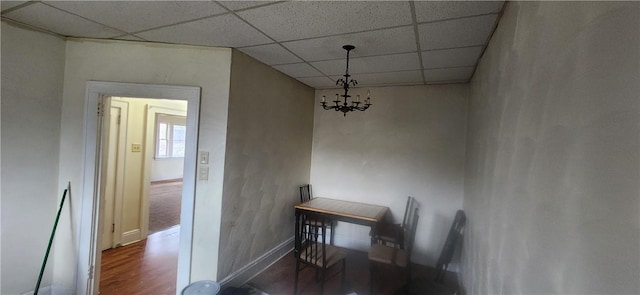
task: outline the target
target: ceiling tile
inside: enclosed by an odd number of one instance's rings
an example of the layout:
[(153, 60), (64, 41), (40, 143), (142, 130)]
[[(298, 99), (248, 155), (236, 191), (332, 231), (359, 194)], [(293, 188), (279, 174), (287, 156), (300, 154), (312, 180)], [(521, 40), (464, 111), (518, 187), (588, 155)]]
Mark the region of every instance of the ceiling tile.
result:
[(497, 15), (489, 15), (436, 22), (422, 24), (418, 25), (418, 30), (420, 41), (421, 50), (439, 49), (483, 45), (488, 40), (489, 36), (492, 31)]
[(302, 60), (297, 57), (293, 54), (288, 51), (280, 45), (276, 44), (269, 44), (263, 45), (249, 47), (245, 47), (238, 49), (241, 51), (266, 64), (270, 65), (292, 63), (301, 62)]
[(499, 12), (505, 1), (414, 1), (417, 21), (420, 22), (427, 22), (455, 18), (495, 13)]
[(471, 66), (475, 65), (479, 56), (482, 51), (483, 46), (476, 46), (470, 47), (449, 49), (425, 51), (422, 52), (422, 58), (423, 68), (427, 69), (452, 67)]
[(0, 10), (3, 11), (14, 7), (24, 3), (28, 1), (7, 1), (3, 0), (1, 1), (0, 2)]
[(342, 46), (348, 44), (353, 45), (357, 48), (350, 52), (351, 57), (358, 57), (376, 55), (411, 52), (417, 50), (413, 26), (406, 26), (396, 28), (371, 31), (335, 36), (286, 42), (281, 44), (302, 58), (308, 61), (314, 61), (344, 58), (346, 53)]
[(231, 10), (235, 11), (242, 10), (258, 6), (262, 6), (269, 5), (274, 3), (278, 3), (280, 1), (218, 1), (218, 3), (222, 5)]
[[(357, 58), (350, 59), (349, 70), (351, 74), (364, 73), (374, 73), (390, 71), (420, 70), (420, 65), (418, 55), (417, 53), (406, 53), (404, 54), (386, 55), (380, 56)], [(345, 73), (346, 62), (346, 58), (345, 59), (314, 62), (310, 63), (326, 75), (339, 75)]]
[(59, 10), (40, 3), (36, 3), (7, 13), (2, 15), (4, 17), (50, 31), (66, 36), (97, 38), (110, 38), (124, 33), (108, 27), (95, 23), (74, 15)]
[(297, 64), (278, 65), (274, 66), (274, 68), (290, 76), (295, 78), (308, 77), (317, 77), (323, 74), (306, 63), (295, 63)]
[[(419, 70), (417, 71), (412, 71), (390, 72), (380, 73), (360, 74), (353, 78), (356, 78), (358, 82), (358, 87), (367, 86), (379, 85), (406, 84), (422, 84), (422, 76)], [(334, 76), (333, 79), (337, 79), (342, 78), (338, 76)]]
[(227, 12), (224, 8), (212, 1), (51, 1), (46, 3), (69, 12), (91, 19), (103, 24), (129, 32), (136, 32), (157, 27), (186, 21)]
[(337, 2), (311, 1), (291, 1), (268, 6), (258, 9), (254, 9), (238, 12), (238, 15), (260, 29), (266, 34), (278, 41), (286, 41), (299, 39), (319, 37), (377, 29), (393, 26), (410, 25), (412, 20), (408, 2), (382, 2), (368, 1), (364, 2), (352, 1)]
[(425, 81), (429, 82), (448, 81), (452, 81), (469, 80), (474, 71), (474, 67), (461, 67), (457, 68), (434, 69), (424, 70)]
[(316, 88), (329, 88), (335, 86), (335, 82), (330, 79), (326, 77), (305, 77), (301, 78), (295, 78), (299, 81), (309, 86)]
[(227, 14), (222, 16), (214, 17), (196, 21), (139, 33), (137, 35), (148, 40), (153, 41), (197, 45), (227, 47), (239, 47), (270, 43), (273, 42), (261, 33), (233, 15)]

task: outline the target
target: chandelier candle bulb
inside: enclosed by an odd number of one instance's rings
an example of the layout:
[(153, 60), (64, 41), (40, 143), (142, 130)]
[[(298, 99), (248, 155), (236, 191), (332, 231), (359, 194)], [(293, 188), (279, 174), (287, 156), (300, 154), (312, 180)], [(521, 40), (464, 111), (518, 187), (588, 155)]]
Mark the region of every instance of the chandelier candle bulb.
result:
[(359, 102), (360, 100), (360, 95), (357, 95), (356, 98), (356, 102)]
[(325, 103), (326, 99), (326, 96), (322, 96), (322, 103)]

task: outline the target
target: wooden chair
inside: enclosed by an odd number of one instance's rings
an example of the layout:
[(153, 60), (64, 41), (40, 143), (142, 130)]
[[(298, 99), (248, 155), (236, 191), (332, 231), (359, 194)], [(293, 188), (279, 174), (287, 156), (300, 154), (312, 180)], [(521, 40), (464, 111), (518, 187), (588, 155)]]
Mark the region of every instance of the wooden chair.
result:
[[(326, 224), (332, 221), (321, 215), (309, 214), (301, 216), (300, 226), (298, 226), (296, 234), (297, 235), (294, 250), (296, 258), (296, 270), (294, 286), (294, 294), (297, 294), (299, 273), (308, 266), (310, 266), (316, 269), (316, 275), (320, 284), (320, 294), (324, 293), (324, 284), (327, 270), (341, 262), (341, 292), (344, 288), (346, 261), (347, 252), (343, 249), (332, 245), (326, 245)], [(308, 226), (310, 221), (317, 224), (319, 226)], [(321, 233), (316, 232), (320, 229)]]
[[(394, 241), (393, 246), (389, 246), (381, 244), (373, 244), (368, 254), (368, 258), (370, 263), (370, 289), (372, 295), (373, 293), (375, 278), (374, 279), (375, 268), (384, 265), (389, 265), (396, 269), (404, 269), (407, 283), (410, 281), (411, 275), (411, 255), (414, 243), (416, 230), (419, 218), (418, 212), (418, 208), (414, 208), (413, 214), (409, 218), (407, 227), (405, 227), (406, 233), (402, 235), (398, 234), (397, 239), (399, 241)], [(400, 248), (400, 239), (404, 239), (405, 250)]]
[[(303, 203), (309, 201), (313, 198), (311, 185), (310, 184), (306, 184), (306, 185), (299, 187), (300, 191), (300, 199), (301, 203)], [(334, 232), (335, 222), (331, 220), (329, 220), (324, 226), (330, 230), (330, 244), (333, 245), (334, 243)], [(311, 219), (309, 219), (308, 226), (319, 227), (318, 223)], [(318, 234), (322, 231), (316, 229), (316, 234)]]
[(458, 244), (462, 241), (463, 229), (466, 223), (466, 216), (463, 210), (458, 210), (455, 215), (453, 223), (450, 229), (444, 244), (440, 255), (437, 261), (436, 266), (436, 272), (435, 281), (440, 283), (444, 281), (448, 266), (452, 259)]
[(464, 211), (458, 210), (455, 215), (453, 223), (449, 231), (441, 252), (436, 264), (435, 276), (433, 281), (421, 279), (411, 281), (396, 292), (396, 295), (418, 295), (427, 294), (450, 295), (457, 294), (457, 287), (448, 286), (444, 284), (444, 280), (448, 266), (452, 260), (455, 252), (462, 240), (463, 236), (463, 229), (466, 223), (466, 217)]
[(400, 242), (400, 248), (404, 250), (404, 238), (403, 236), (406, 228), (409, 224), (409, 219), (413, 213), (413, 209), (415, 205), (415, 200), (413, 197), (409, 196), (406, 204), (402, 224), (386, 223), (379, 223), (376, 227), (375, 232), (371, 232), (370, 235), (372, 235), (377, 243), (387, 244), (391, 243)]

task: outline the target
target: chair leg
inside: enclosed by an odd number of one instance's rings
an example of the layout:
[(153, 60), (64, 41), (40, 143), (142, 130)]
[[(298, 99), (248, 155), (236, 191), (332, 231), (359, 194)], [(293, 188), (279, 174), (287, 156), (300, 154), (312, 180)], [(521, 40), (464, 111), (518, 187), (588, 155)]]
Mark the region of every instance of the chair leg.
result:
[(299, 272), (300, 262), (297, 258), (296, 260), (296, 269), (294, 285), (294, 291), (293, 293), (294, 295), (297, 294), (297, 290), (298, 284)]
[(374, 286), (374, 262), (370, 261), (370, 294), (373, 294)]
[(320, 271), (320, 289), (320, 294), (322, 295), (324, 291), (325, 275), (325, 268), (322, 268)]
[(345, 291), (344, 284), (345, 284), (346, 272), (346, 259), (343, 259), (342, 265), (342, 269), (341, 282), (340, 292), (342, 295)]

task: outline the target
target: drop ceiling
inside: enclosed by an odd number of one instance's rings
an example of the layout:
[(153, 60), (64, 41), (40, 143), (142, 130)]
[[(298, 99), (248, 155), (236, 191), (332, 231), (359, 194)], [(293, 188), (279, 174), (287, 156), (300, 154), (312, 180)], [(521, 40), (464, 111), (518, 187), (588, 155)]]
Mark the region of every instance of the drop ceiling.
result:
[(276, 69), (314, 88), (334, 88), (336, 79), (344, 74), (346, 51), (341, 48), (346, 43), (357, 47), (351, 52), (350, 72), (361, 86), (460, 83), (468, 82), (497, 23), (504, 1), (482, 1), (324, 1), (0, 1), (3, 20), (61, 36), (140, 41), (235, 48)]

